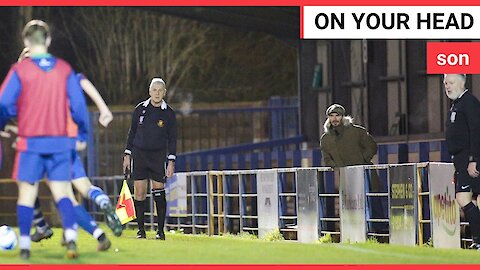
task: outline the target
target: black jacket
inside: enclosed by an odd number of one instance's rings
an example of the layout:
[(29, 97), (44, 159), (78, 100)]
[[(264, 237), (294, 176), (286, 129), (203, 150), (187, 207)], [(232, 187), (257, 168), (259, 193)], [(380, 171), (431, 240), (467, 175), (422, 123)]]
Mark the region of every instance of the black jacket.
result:
[(167, 155), (169, 160), (175, 160), (176, 156), (176, 149), (177, 129), (176, 118), (174, 110), (163, 101), (160, 107), (155, 107), (150, 103), (150, 99), (149, 99), (138, 104), (133, 112), (131, 126), (128, 135), (125, 153), (130, 154), (133, 147), (145, 150), (167, 150)]
[(446, 122), (446, 133), (445, 131), (447, 148), (451, 155), (456, 155), (463, 151), (468, 153), (470, 161), (477, 161), (480, 157), (480, 102), (470, 91), (466, 91), (461, 97), (453, 101)]

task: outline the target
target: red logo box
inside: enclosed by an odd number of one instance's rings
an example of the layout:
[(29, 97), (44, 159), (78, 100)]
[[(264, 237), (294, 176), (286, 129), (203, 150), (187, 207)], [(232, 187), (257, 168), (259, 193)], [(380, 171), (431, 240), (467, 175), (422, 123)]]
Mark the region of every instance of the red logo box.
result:
[(448, 73), (459, 74), (480, 74), (480, 42), (427, 42), (427, 74), (444, 74)]

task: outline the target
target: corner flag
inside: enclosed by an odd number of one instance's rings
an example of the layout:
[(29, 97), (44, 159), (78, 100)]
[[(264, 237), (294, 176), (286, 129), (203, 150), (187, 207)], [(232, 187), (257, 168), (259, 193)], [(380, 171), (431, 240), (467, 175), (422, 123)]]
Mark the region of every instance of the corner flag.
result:
[(130, 191), (126, 180), (124, 180), (117, 204), (116, 207), (116, 213), (120, 220), (122, 224), (122, 225), (136, 218), (134, 205), (132, 196)]

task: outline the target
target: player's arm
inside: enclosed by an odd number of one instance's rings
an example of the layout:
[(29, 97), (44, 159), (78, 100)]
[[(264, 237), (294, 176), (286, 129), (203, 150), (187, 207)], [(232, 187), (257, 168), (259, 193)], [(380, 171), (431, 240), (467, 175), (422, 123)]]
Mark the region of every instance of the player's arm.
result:
[(480, 162), (480, 118), (477, 116), (480, 115), (480, 102), (474, 99), (467, 102), (466, 107), (466, 114), (469, 131), (470, 146), (469, 153), (469, 164), (467, 170), (471, 177), (479, 177), (480, 173), (477, 169), (477, 163)]
[(166, 174), (167, 178), (172, 177), (175, 171), (176, 150), (177, 132), (177, 126), (175, 113), (172, 111), (169, 125), (168, 134), (168, 161)]
[(80, 141), (86, 142), (88, 137), (89, 123), (89, 119), (88, 110), (83, 92), (73, 72), (68, 76), (67, 87), (67, 93), (69, 101), (70, 109), (73, 120), (77, 124), (79, 133), (78, 137)]
[(12, 134), (16, 136), (18, 133), (18, 126), (14, 125), (10, 123), (11, 124), (6, 124), (3, 130), (0, 131), (0, 137), (5, 138), (9, 138), (13, 135), (10, 134)]
[(137, 126), (138, 121), (140, 116), (140, 112), (142, 109), (142, 107), (139, 103), (135, 109), (132, 114), (131, 125), (127, 136), (127, 140), (126, 147), (124, 153), (123, 164), (123, 168), (124, 174), (127, 170), (130, 170), (131, 159), (130, 158), (131, 152), (133, 148), (133, 142), (136, 134)]
[(28, 57), (30, 57), (29, 48), (25, 47), (22, 51), (18, 58), (17, 62), (21, 62), (23, 60)]
[(100, 113), (99, 121), (102, 126), (107, 127), (109, 123), (113, 120), (113, 116), (110, 110), (96, 88), (88, 79), (84, 78), (80, 79), (80, 84), (85, 93), (91, 98), (97, 107), (99, 109)]
[(470, 161), (479, 161), (480, 157), (480, 116), (479, 118), (480, 112), (480, 103), (476, 100), (472, 100), (465, 105), (466, 110), (466, 114), (469, 131), (470, 146), (469, 153), (469, 157)]
[(325, 134), (323, 134), (320, 140), (320, 148), (322, 155), (324, 166), (332, 167), (336, 167), (336, 166), (335, 162), (330, 154), (326, 149), (327, 148), (325, 144), (325, 137), (324, 139)]
[(136, 134), (137, 128), (137, 124), (139, 120), (141, 109), (142, 111), (142, 106), (138, 105), (132, 113), (131, 124), (127, 137), (127, 141), (126, 146), (124, 153), (126, 155), (130, 155), (133, 147), (133, 142)]
[(0, 87), (0, 130), (4, 129), (5, 126), (10, 119), (16, 117), (17, 109), (17, 100), (21, 92), (21, 83), (19, 77), (13, 69), (10, 70), (5, 79)]
[(321, 151), (323, 160), (325, 166), (332, 167), (336, 167), (335, 161), (331, 158), (331, 155), (327, 152), (323, 150)]
[(177, 126), (175, 114), (172, 110), (169, 126), (168, 133), (168, 160), (171, 161), (175, 161), (176, 157), (176, 153), (177, 133)]
[(362, 154), (366, 161), (370, 162), (377, 152), (378, 148), (377, 144), (374, 139), (366, 130), (362, 129), (361, 130), (361, 142), (363, 149), (364, 149)]

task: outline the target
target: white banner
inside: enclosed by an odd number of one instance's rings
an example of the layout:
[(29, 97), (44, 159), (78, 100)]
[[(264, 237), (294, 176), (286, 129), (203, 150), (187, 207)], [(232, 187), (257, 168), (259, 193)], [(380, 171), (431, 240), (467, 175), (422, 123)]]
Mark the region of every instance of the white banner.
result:
[(186, 178), (187, 173), (175, 173), (173, 177), (169, 178), (167, 182), (165, 187), (166, 191), (167, 209), (167, 216), (172, 217), (187, 217), (187, 182)]
[(340, 221), (341, 242), (347, 243), (354, 242), (366, 242), (366, 227), (365, 204), (365, 191), (364, 166), (353, 166), (340, 169), (340, 185), (339, 189), (340, 195)]
[(429, 177), (430, 205), (430, 215), (432, 227), (432, 241), (434, 247), (445, 248), (460, 248), (460, 212), (458, 204), (455, 201), (455, 186), (452, 182), (454, 172), (454, 168), (452, 164), (438, 163), (429, 163)]
[(480, 39), (480, 6), (304, 6), (303, 11), (303, 38), (308, 39)]
[(318, 198), (319, 194), (318, 189), (318, 173), (317, 169), (302, 169), (298, 168), (296, 174), (297, 205), (297, 222), (298, 226), (297, 237), (299, 242), (308, 243), (314, 242), (318, 240), (318, 223), (319, 219), (318, 215), (319, 211)]
[(279, 225), (279, 221), (278, 194), (278, 173), (276, 169), (269, 170), (263, 170), (258, 172), (256, 176), (257, 178), (256, 185), (257, 183), (257, 199), (258, 221), (258, 226), (259, 238), (263, 238), (267, 234), (273, 230), (278, 229)]

